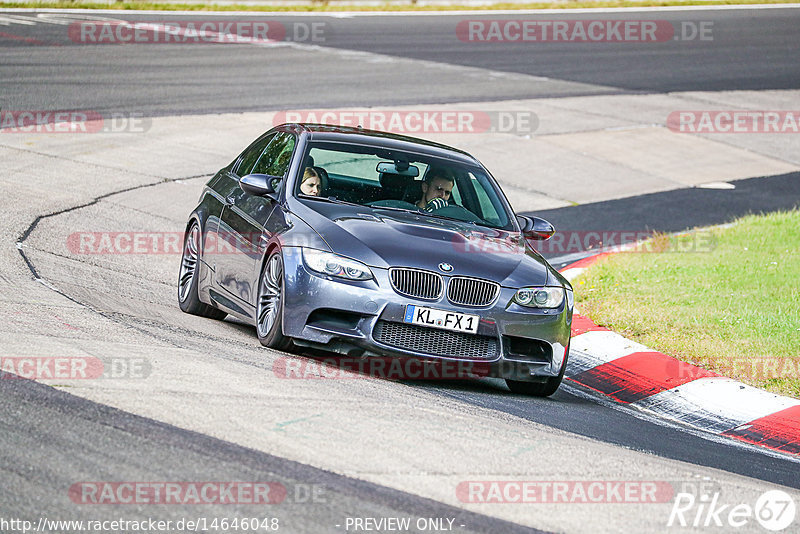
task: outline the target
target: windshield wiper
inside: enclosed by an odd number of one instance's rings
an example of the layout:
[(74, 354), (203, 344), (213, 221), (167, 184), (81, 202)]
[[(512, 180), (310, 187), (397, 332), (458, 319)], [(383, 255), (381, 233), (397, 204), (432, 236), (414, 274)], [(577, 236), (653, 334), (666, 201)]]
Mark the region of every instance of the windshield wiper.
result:
[(364, 205), (343, 200), (339, 199), (334, 196), (328, 197), (307, 195), (301, 194), (297, 196), (298, 198), (314, 200), (347, 205), (362, 207), (366, 207)]
[(449, 217), (418, 209), (414, 210), (405, 208), (390, 207), (378, 206), (369, 206), (375, 210), (387, 210), (398, 211), (415, 214), (423, 216), (442, 219), (455, 221), (460, 222), (472, 222), (458, 219), (451, 217)]
[(423, 213), (422, 211), (396, 207), (380, 206), (367, 206), (374, 210), (383, 210), (398, 211), (412, 213), (418, 213), (416, 214)]
[(414, 210), (403, 208), (379, 206), (368, 206), (375, 210), (386, 210), (406, 212), (429, 217), (443, 219), (467, 224), (494, 229), (503, 229), (500, 227), (494, 226), (482, 220), (477, 221), (475, 220), (465, 220), (432, 213), (422, 210)]
[(404, 212), (434, 218), (458, 222), (486, 228), (497, 229), (502, 229), (501, 227), (495, 226), (481, 220), (465, 220), (432, 213), (423, 210), (384, 206), (372, 206), (341, 200), (334, 196), (328, 197), (299, 194), (298, 198), (308, 199), (367, 208), (374, 210), (383, 210)]

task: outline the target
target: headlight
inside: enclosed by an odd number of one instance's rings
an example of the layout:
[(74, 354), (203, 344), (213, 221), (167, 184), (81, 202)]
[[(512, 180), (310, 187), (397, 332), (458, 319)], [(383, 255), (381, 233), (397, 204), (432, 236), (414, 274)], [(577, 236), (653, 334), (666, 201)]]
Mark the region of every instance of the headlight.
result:
[(514, 297), (514, 301), (523, 306), (529, 307), (548, 308), (556, 308), (560, 306), (564, 298), (564, 288), (560, 287), (543, 287), (541, 288), (523, 288), (518, 290)]
[(318, 273), (353, 280), (368, 280), (374, 277), (367, 266), (357, 261), (346, 258), (332, 253), (311, 249), (303, 248), (303, 258), (305, 266)]

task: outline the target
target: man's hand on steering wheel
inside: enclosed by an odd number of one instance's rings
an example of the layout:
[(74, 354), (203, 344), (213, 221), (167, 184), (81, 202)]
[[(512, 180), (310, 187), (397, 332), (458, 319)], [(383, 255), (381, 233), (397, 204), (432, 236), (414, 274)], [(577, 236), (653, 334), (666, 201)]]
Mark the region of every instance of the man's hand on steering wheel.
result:
[(445, 199), (437, 197), (428, 202), (423, 211), (433, 212), (432, 211), (448, 206), (448, 202)]

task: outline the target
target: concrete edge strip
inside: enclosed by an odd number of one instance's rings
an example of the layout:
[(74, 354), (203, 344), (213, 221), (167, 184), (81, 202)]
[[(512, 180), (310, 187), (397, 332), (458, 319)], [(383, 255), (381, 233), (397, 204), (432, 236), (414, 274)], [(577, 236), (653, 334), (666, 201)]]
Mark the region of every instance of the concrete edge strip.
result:
[[(549, 14), (634, 13), (694, 11), (713, 11), (791, 9), (800, 8), (800, 3), (767, 4), (722, 4), (667, 6), (641, 6), (582, 8), (559, 8), (490, 10), (486, 9), (467, 9), (436, 11), (402, 10), (379, 11), (281, 11), (203, 11), (202, 14), (229, 17), (254, 15), (261, 16), (323, 17), (340, 18), (390, 16), (437, 16), (442, 15), (465, 16), (493, 16)], [(1, 9), (5, 12), (64, 13), (84, 13), (88, 12), (106, 14), (198, 15), (198, 11), (186, 10), (135, 10), (68, 8), (51, 8), (43, 7), (22, 7)], [(312, 0), (295, 3), (295, 8), (313, 4)], [(337, 3), (343, 7), (348, 5), (346, 0)], [(276, 0), (276, 5), (281, 4), (280, 0)], [(196, 2), (202, 4), (202, 0)], [(353, 4), (359, 4), (357, 0)]]
[[(566, 379), (600, 393), (619, 403), (627, 404), (659, 417), (682, 423), (701, 430), (792, 455), (800, 455), (800, 400), (771, 393), (747, 385), (648, 348), (596, 324), (589, 319), (576, 313), (573, 317), (570, 366), (565, 375)], [(597, 261), (616, 251), (606, 251), (577, 261), (560, 270), (567, 279), (572, 280)]]

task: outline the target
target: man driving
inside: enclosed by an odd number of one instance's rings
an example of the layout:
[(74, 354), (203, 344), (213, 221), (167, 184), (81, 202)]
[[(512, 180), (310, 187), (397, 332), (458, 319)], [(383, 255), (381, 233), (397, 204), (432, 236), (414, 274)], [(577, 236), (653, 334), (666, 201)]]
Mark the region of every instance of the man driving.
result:
[(447, 206), (450, 199), (455, 182), (453, 178), (448, 174), (441, 170), (431, 170), (426, 176), (421, 185), (422, 193), (422, 198), (416, 203), (417, 207), (426, 211), (432, 211)]

